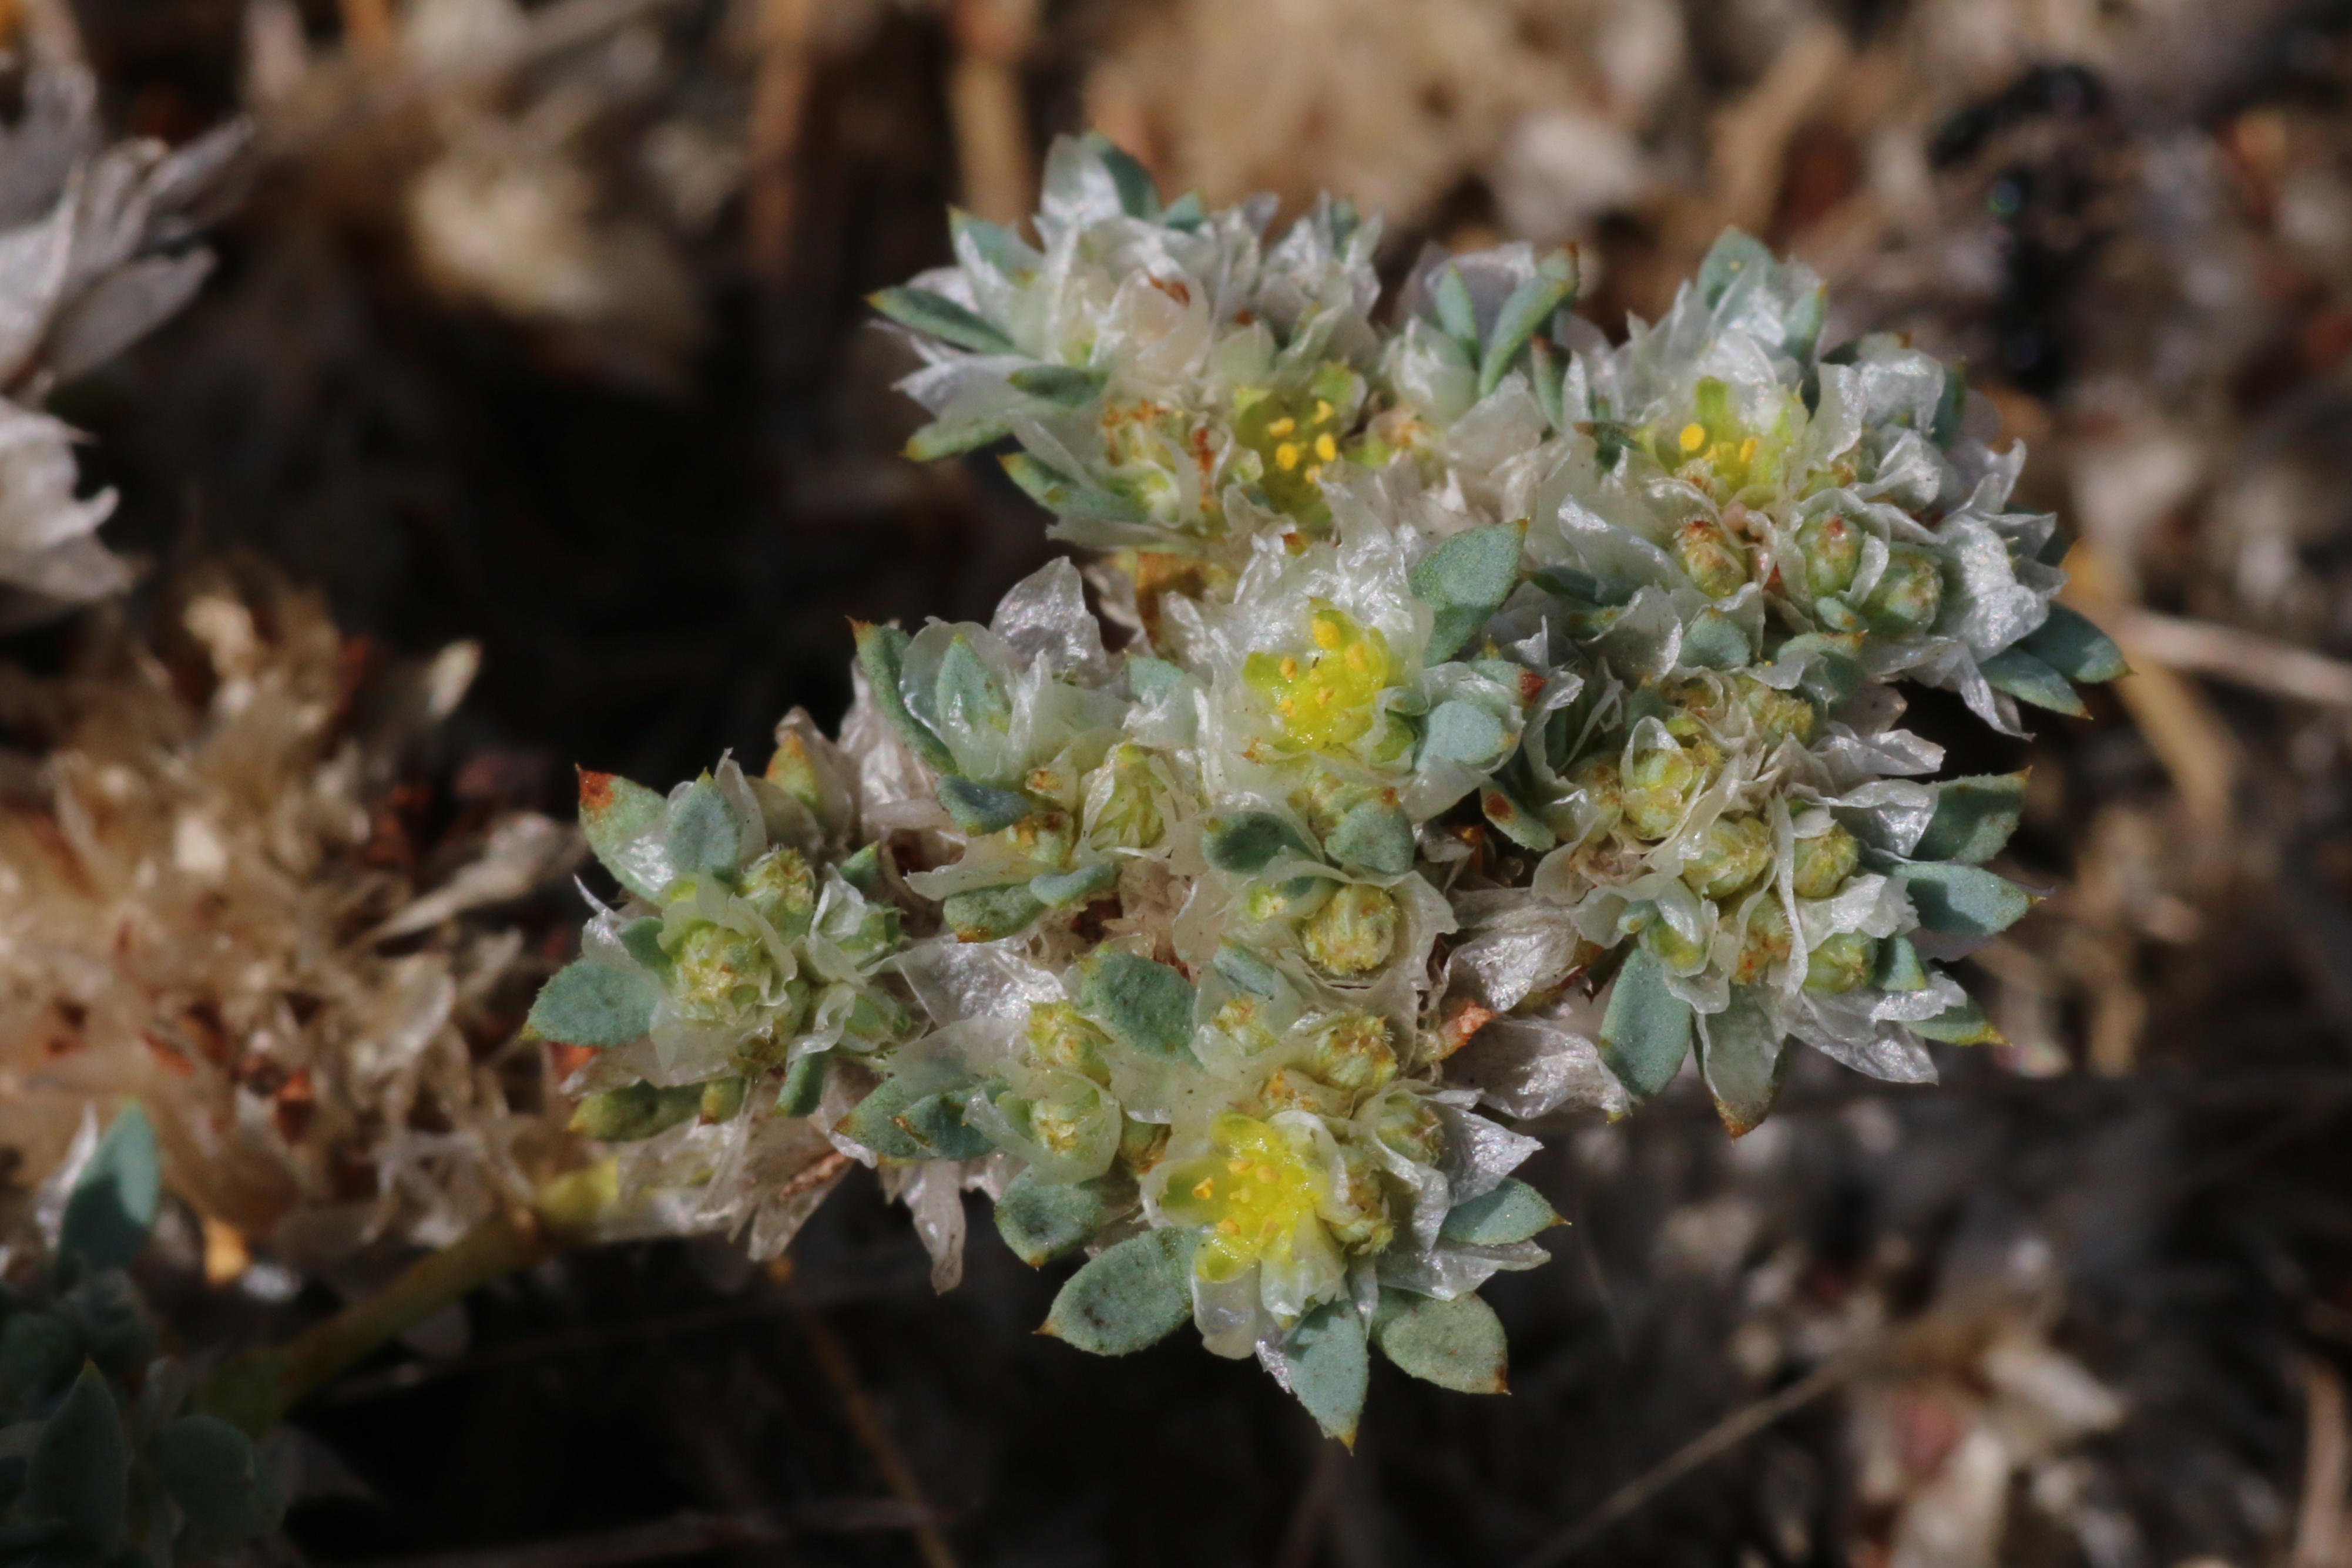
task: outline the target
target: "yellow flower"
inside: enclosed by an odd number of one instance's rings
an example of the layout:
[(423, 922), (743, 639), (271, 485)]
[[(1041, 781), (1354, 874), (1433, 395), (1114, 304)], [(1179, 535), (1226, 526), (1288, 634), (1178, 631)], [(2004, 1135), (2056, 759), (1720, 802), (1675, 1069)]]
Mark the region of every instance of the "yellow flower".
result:
[(1229, 1112), (1220, 1114), (1212, 1124), (1211, 1140), (1218, 1154), (1186, 1162), (1170, 1171), (1161, 1209), (1179, 1223), (1205, 1227), (1206, 1234), (1195, 1255), (1195, 1269), (1202, 1280), (1213, 1283), (1228, 1281), (1261, 1260), (1279, 1268), (1297, 1263), (1300, 1253), (1328, 1248), (1317, 1212), (1319, 1184), (1313, 1171), (1282, 1130), (1265, 1121)]
[(1302, 656), (1255, 652), (1244, 662), (1244, 677), (1249, 688), (1272, 708), (1286, 741), (1297, 749), (1343, 752), (1371, 730), (1379, 717), (1377, 697), (1402, 674), (1380, 630), (1365, 627), (1327, 601), (1312, 601), (1309, 631), (1314, 651)]

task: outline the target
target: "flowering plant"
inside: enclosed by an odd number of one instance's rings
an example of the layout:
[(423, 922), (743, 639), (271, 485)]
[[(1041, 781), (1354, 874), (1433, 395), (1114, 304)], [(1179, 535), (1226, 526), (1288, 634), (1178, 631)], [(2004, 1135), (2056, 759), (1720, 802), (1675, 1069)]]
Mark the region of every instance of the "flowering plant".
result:
[[(988, 1193), (1004, 1239), (1032, 1264), (1085, 1250), (1045, 1328), (1083, 1350), (1126, 1354), (1192, 1320), (1212, 1352), (1256, 1358), (1334, 1435), (1352, 1436), (1374, 1346), (1410, 1374), (1469, 1392), (1503, 1387), (1504, 1334), (1476, 1291), (1496, 1272), (1538, 1265), (1552, 1209), (1512, 1172), (1538, 1145), (1504, 1124), (1577, 1103), (1621, 1113), (1695, 1066), (1735, 1136), (1769, 1113), (1796, 1041), (1885, 1080), (1931, 1080), (1927, 1045), (1996, 1038), (1943, 964), (2017, 921), (2032, 896), (1986, 867), (2019, 821), (2023, 775), (1933, 780), (1940, 748), (1901, 727), (1900, 680), (1954, 690), (1987, 725), (2018, 734), (2021, 704), (2078, 714), (2074, 685), (2123, 673), (2114, 644), (2062, 605), (2054, 519), (2007, 509), (2022, 449), (1998, 454), (1958, 373), (1887, 337), (1822, 350), (1820, 283), (1733, 232), (1662, 319), (1614, 347), (1572, 313), (1574, 262), (1520, 246), (1423, 262), (1381, 321), (1373, 223), (1327, 199), (1270, 244), (1271, 203), (1163, 204), (1138, 163), (1092, 137), (1054, 149), (1035, 238), (957, 214), (954, 266), (875, 297), (924, 361), (904, 385), (933, 415), (908, 450), (928, 458), (1012, 442), (1003, 467), (1095, 560), (1095, 603), (1128, 636), (1112, 653), (1076, 566), (1058, 560), (1012, 590), (990, 623), (857, 628), (857, 695), (838, 751), (795, 718), (764, 779), (728, 764), (669, 796), (587, 774), (583, 820), (631, 902), (592, 921), (583, 959), (551, 981), (531, 1020), (548, 1040), (596, 1051), (577, 1127), (629, 1147), (642, 1186), (703, 1176), (706, 1213), (768, 1214), (742, 1186), (843, 1155), (882, 1167), (953, 1281), (966, 1188)], [(755, 1250), (781, 1248), (813, 1189), (793, 1176), (791, 1213), (755, 1222)]]

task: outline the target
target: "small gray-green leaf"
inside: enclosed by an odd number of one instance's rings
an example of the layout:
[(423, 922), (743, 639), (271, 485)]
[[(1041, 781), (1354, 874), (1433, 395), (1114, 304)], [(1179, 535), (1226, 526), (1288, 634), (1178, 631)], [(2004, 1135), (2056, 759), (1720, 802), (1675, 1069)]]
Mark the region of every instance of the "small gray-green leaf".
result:
[(1101, 389), (1101, 378), (1085, 370), (1056, 364), (1036, 363), (1016, 370), (1007, 378), (1011, 386), (1027, 395), (1066, 407), (1075, 407), (1093, 397)]
[(1438, 705), (1428, 717), (1424, 748), (1425, 754), (1474, 768), (1487, 768), (1499, 761), (1508, 747), (1510, 735), (1499, 718), (1475, 704), (1458, 699), (1450, 699)]
[(868, 297), (868, 303), (886, 318), (911, 330), (978, 353), (1006, 353), (1014, 347), (1004, 332), (967, 308), (930, 290), (908, 286), (882, 289)]
[(1436, 610), (1434, 624), (1423, 657), (1424, 665), (1434, 666), (1450, 659), (1479, 631), (1506, 601), (1516, 582), (1525, 533), (1517, 524), (1503, 524), (1466, 530), (1448, 539), (1413, 566), (1408, 577), (1412, 591)]
[(1433, 305), (1438, 326), (1461, 347), (1475, 363), (1480, 347), (1475, 306), (1466, 283), (1458, 267), (1449, 263), (1440, 272), (1433, 289)]
[(1481, 809), (1487, 821), (1514, 843), (1535, 853), (1546, 853), (1558, 845), (1558, 836), (1549, 826), (1507, 789), (1491, 782), (1480, 791)]
[(1325, 1433), (1352, 1448), (1368, 1385), (1369, 1364), (1366, 1325), (1352, 1302), (1342, 1301), (1325, 1304), (1303, 1315), (1282, 1346), (1283, 1367), (1290, 1391)]
[(1284, 994), (1288, 988), (1279, 970), (1267, 961), (1237, 944), (1227, 942), (1221, 945), (1212, 961), (1213, 967), (1220, 976), (1239, 988), (1263, 999), (1273, 999)]
[(557, 972), (541, 991), (529, 1014), (527, 1027), (539, 1038), (567, 1045), (601, 1049), (626, 1045), (645, 1036), (650, 1027), (659, 989), (649, 975), (583, 958)]
[(1753, 650), (1746, 632), (1736, 622), (1717, 610), (1711, 608), (1701, 611), (1685, 627), (1678, 656), (1680, 664), (1689, 667), (1727, 670), (1739, 668), (1752, 662)]
[(2004, 1043), (2004, 1037), (1990, 1022), (1974, 999), (1969, 998), (1947, 1009), (1934, 1019), (1910, 1023), (1908, 1027), (1922, 1037), (1945, 1043), (1966, 1046)]
[(1034, 1168), (1024, 1171), (1010, 1182), (995, 1204), (994, 1219), (998, 1231), (1015, 1255), (1034, 1268), (1081, 1247), (1133, 1202), (1132, 1187), (1103, 1176), (1067, 1185), (1041, 1181)]
[(1150, 520), (1147, 509), (1137, 502), (1082, 485), (1024, 454), (1015, 453), (999, 460), (1007, 475), (1039, 504), (1062, 517), (1119, 523), (1143, 523)]
[(153, 1129), (142, 1107), (135, 1101), (127, 1104), (107, 1129), (68, 1197), (59, 1235), (59, 1251), (79, 1258), (87, 1270), (124, 1269), (142, 1249), (155, 1219), (160, 1199), (160, 1162)]
[(1933, 818), (1911, 852), (1921, 861), (1954, 861), (1977, 865), (1990, 858), (2004, 846), (2019, 826), (2028, 776), (2023, 770), (2013, 774), (1964, 777), (1938, 784)]
[(1201, 847), (1211, 866), (1233, 875), (1254, 875), (1286, 852), (1313, 861), (1320, 856), (1289, 821), (1271, 812), (1251, 811), (1205, 820)]
[(1967, 936), (1987, 936), (2007, 929), (2031, 909), (2033, 900), (2024, 889), (1995, 873), (1972, 865), (1949, 862), (1906, 865), (1899, 871), (1922, 925), (1939, 933)]
[(2071, 716), (2083, 716), (2087, 711), (2070, 683), (2060, 673), (2021, 647), (2011, 647), (1979, 662), (1979, 670), (1990, 686), (2029, 705)]
[(1785, 1042), (1752, 986), (1734, 986), (1726, 1009), (1707, 1019), (1699, 1040), (1702, 1070), (1724, 1128), (1735, 1138), (1745, 1135), (1766, 1119), (1782, 1086), (1790, 1059)]
[(1013, 826), (1029, 816), (1035, 809), (1030, 799), (1020, 791), (998, 788), (951, 774), (940, 779), (938, 800), (960, 830), (971, 837), (992, 833)]
[(1537, 402), (1548, 423), (1555, 430), (1565, 429), (1564, 382), (1569, 361), (1565, 352), (1554, 349), (1547, 338), (1536, 337), (1529, 342), (1531, 380)]
[(1096, 156), (1110, 179), (1123, 212), (1129, 217), (1150, 220), (1160, 215), (1160, 205), (1155, 183), (1149, 171), (1141, 162), (1097, 131), (1088, 131), (1083, 141)]
[(2019, 646), (2068, 679), (2091, 685), (2116, 680), (2130, 672), (2120, 648), (2087, 618), (2066, 605), (2053, 603), (2042, 625), (2020, 642)]
[(1044, 913), (1045, 906), (1024, 883), (972, 890), (949, 895), (941, 904), (942, 917), (958, 939), (966, 942), (994, 941), (1024, 931)]
[(209, 1544), (224, 1545), (269, 1533), (282, 1521), (284, 1506), (274, 1471), (242, 1431), (216, 1417), (196, 1414), (167, 1423), (150, 1438), (148, 1453), (158, 1478), (200, 1536)]
[(1446, 1215), (1440, 1232), (1445, 1239), (1478, 1246), (1507, 1246), (1529, 1239), (1544, 1230), (1563, 1222), (1554, 1209), (1533, 1186), (1515, 1177), (1505, 1177), (1498, 1186), (1480, 1197), (1454, 1205)]
[(939, 774), (953, 773), (956, 762), (942, 740), (907, 706), (900, 686), (903, 658), (912, 640), (908, 633), (895, 627), (853, 622), (858, 665), (866, 679), (871, 699), (912, 751)]
[(1515, 288), (1501, 308), (1479, 368), (1478, 391), (1482, 397), (1497, 386), (1519, 351), (1551, 316), (1574, 295), (1577, 286), (1577, 267), (1570, 253), (1558, 249), (1543, 258), (1533, 274)]
[(1123, 1045), (1164, 1061), (1189, 1057), (1195, 988), (1181, 974), (1168, 966), (1113, 948), (1097, 948), (1076, 967), (1076, 1006)]
[(787, 1069), (775, 1103), (775, 1110), (779, 1114), (789, 1117), (812, 1115), (818, 1110), (831, 1054), (823, 1051), (798, 1057)]
[(667, 976), (674, 967), (672, 959), (659, 944), (665, 923), (659, 918), (650, 916), (632, 921), (623, 927), (620, 934), (621, 946), (628, 955), (649, 972), (657, 976)]
[(1085, 1352), (1108, 1355), (1129, 1354), (1157, 1343), (1192, 1317), (1190, 1272), (1200, 1233), (1192, 1229), (1171, 1228), (1148, 1231), (1106, 1249), (1075, 1273), (1057, 1295), (1042, 1331)]
[(1903, 993), (1923, 989), (1928, 985), (1930, 977), (1914, 945), (1906, 937), (1892, 936), (1881, 942), (1872, 983), (1879, 989), (1892, 993)]
[(922, 1092), (910, 1089), (904, 1080), (890, 1080), (877, 1087), (838, 1124), (837, 1131), (882, 1157), (902, 1161), (981, 1158), (994, 1148), (983, 1134), (963, 1122), (963, 1094), (960, 1087)]
[(1412, 821), (1401, 806), (1391, 800), (1376, 798), (1362, 800), (1344, 813), (1326, 840), (1326, 850), (1340, 865), (1381, 875), (1401, 875), (1412, 869), (1416, 850)]
[(1048, 907), (1062, 908), (1076, 906), (1111, 891), (1118, 885), (1120, 873), (1118, 862), (1103, 862), (1061, 873), (1042, 873), (1033, 878), (1029, 885), (1030, 894)]
[(1473, 1292), (1446, 1301), (1383, 1289), (1373, 1332), (1374, 1340), (1386, 1356), (1407, 1374), (1446, 1388), (1468, 1394), (1507, 1393), (1507, 1350), (1503, 1328), (1490, 1307)]
[(707, 778), (696, 781), (669, 809), (665, 826), (665, 842), (671, 863), (679, 876), (733, 873), (741, 857), (743, 825), (734, 806), (712, 780)]
[(1688, 1054), (1693, 1030), (1692, 1008), (1667, 987), (1665, 969), (1644, 946), (1635, 945), (1619, 970), (1603, 1019), (1600, 1048), (1604, 1062), (1635, 1099), (1650, 1099), (1673, 1081)]
[(72, 1376), (80, 1360), (78, 1336), (70, 1321), (56, 1312), (26, 1310), (16, 1312), (0, 1323), (0, 1404), (29, 1406), (46, 1399)]
[(22, 1504), (59, 1522), (103, 1559), (120, 1551), (127, 1540), (131, 1450), (114, 1399), (98, 1368), (86, 1364), (61, 1405), (47, 1423), (29, 1457)]
[(998, 679), (963, 634), (953, 635), (940, 661), (936, 679), (934, 708), (943, 737), (953, 748), (957, 735), (1002, 735), (1010, 727), (1012, 706)]
[(569, 1124), (570, 1130), (600, 1141), (614, 1143), (644, 1141), (699, 1113), (705, 1091), (701, 1084), (665, 1087), (639, 1082), (583, 1098)]
[(930, 462), (971, 452), (1001, 441), (1011, 434), (1009, 422), (997, 416), (970, 419), (932, 421), (919, 428), (906, 443), (901, 455), (913, 462)]
[(667, 809), (667, 799), (656, 791), (615, 775), (597, 773), (580, 769), (580, 819), (586, 840), (596, 857), (625, 889), (649, 901), (658, 899), (673, 875), (660, 841), (659, 828)]

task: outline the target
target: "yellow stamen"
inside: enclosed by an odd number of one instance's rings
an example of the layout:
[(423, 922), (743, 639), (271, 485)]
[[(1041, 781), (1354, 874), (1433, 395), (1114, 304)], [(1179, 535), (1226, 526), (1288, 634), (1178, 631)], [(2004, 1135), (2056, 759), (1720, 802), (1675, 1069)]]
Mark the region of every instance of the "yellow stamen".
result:
[(1295, 680), (1299, 675), (1299, 667), (1297, 660), (1291, 656), (1285, 656), (1280, 663), (1280, 671), (1285, 679)]
[(1328, 651), (1339, 647), (1342, 641), (1342, 630), (1336, 621), (1328, 617), (1318, 616), (1312, 621), (1311, 636), (1318, 646)]
[(1218, 1222), (1215, 1228), (1223, 1235), (1234, 1236), (1240, 1234), (1240, 1227), (1236, 1221), (1227, 1218)]
[(1744, 464), (1752, 462), (1759, 444), (1758, 437), (1750, 436), (1744, 441), (1739, 451), (1739, 461)]
[(1294, 417), (1286, 416), (1270, 423), (1267, 427), (1268, 434), (1276, 437), (1287, 436), (1296, 429), (1297, 422)]
[(1326, 400), (1317, 399), (1312, 417), (1314, 422), (1319, 423), (1330, 421), (1334, 413), (1333, 406)]
[(1297, 469), (1301, 459), (1300, 449), (1296, 443), (1284, 442), (1276, 449), (1276, 461), (1278, 467), (1286, 472)]
[(1366, 669), (1368, 662), (1363, 644), (1358, 643), (1349, 646), (1343, 656), (1345, 662), (1350, 669), (1361, 673)]
[(1229, 1171), (1235, 1174), (1247, 1174), (1251, 1164), (1245, 1157), (1234, 1156), (1228, 1159), (1225, 1166)]
[(1305, 472), (1305, 477), (1310, 484), (1318, 483), (1322, 471), (1322, 465), (1318, 464), (1309, 465)]
[(1276, 704), (1276, 712), (1286, 716), (1290, 715), (1296, 711), (1296, 698), (1284, 697)]
[(1213, 1178), (1204, 1177), (1191, 1188), (1193, 1197), (1198, 1199), (1206, 1200), (1213, 1197), (1214, 1192), (1214, 1185)]
[(1337, 444), (1330, 433), (1326, 433), (1318, 436), (1314, 444), (1314, 451), (1318, 459), (1326, 463), (1335, 460), (1337, 455)]
[(1678, 441), (1681, 450), (1686, 453), (1696, 453), (1706, 441), (1706, 432), (1700, 423), (1694, 422), (1685, 425), (1679, 434)]

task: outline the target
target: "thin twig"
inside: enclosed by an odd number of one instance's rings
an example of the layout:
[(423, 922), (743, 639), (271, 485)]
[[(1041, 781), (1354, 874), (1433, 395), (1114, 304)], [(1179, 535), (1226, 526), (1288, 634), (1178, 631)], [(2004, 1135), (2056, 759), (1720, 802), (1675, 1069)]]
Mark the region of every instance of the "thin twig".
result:
[(1876, 1347), (1874, 1341), (1832, 1359), (1788, 1387), (1734, 1413), (1647, 1471), (1625, 1484), (1590, 1514), (1559, 1532), (1519, 1563), (1517, 1568), (1544, 1568), (1569, 1559), (1683, 1478), (1848, 1380)]
[(1034, 42), (1038, 0), (950, 0), (950, 16), (957, 49), (949, 87), (963, 203), (971, 211), (992, 223), (1013, 224), (1031, 209), (1034, 181), (1021, 76), (1022, 65)]
[[(798, 1317), (821, 1368), (841, 1401), (847, 1419), (894, 1496), (929, 1518), (928, 1506), (912, 1470), (864, 1389), (845, 1345), (829, 1323), (815, 1312), (803, 1312)], [(927, 1522), (914, 1527), (916, 1544), (928, 1568), (958, 1568), (956, 1557), (937, 1525)]]
[(760, 0), (756, 13), (757, 62), (749, 133), (751, 171), (747, 200), (746, 246), (753, 268), (772, 285), (781, 283), (786, 265), (797, 201), (796, 177), (807, 93), (814, 68), (812, 37), (819, 0)]
[(2252, 632), (2210, 622), (2176, 617), (2139, 609), (2116, 607), (2095, 613), (2121, 644), (2139, 659), (2291, 698), (2331, 706), (2352, 707), (2352, 664)]
[(2290, 1562), (2293, 1568), (2343, 1568), (2347, 1555), (2346, 1515), (2347, 1480), (2352, 1480), (2352, 1429), (2347, 1429), (2346, 1392), (2341, 1377), (2326, 1361), (2313, 1357), (2304, 1365), (2307, 1432), (2303, 1495)]
[(465, 1550), (376, 1560), (352, 1568), (614, 1568), (740, 1546), (775, 1542), (797, 1534), (930, 1529), (930, 1515), (895, 1498), (827, 1500), (722, 1514), (685, 1512), (662, 1521), (510, 1546)]

